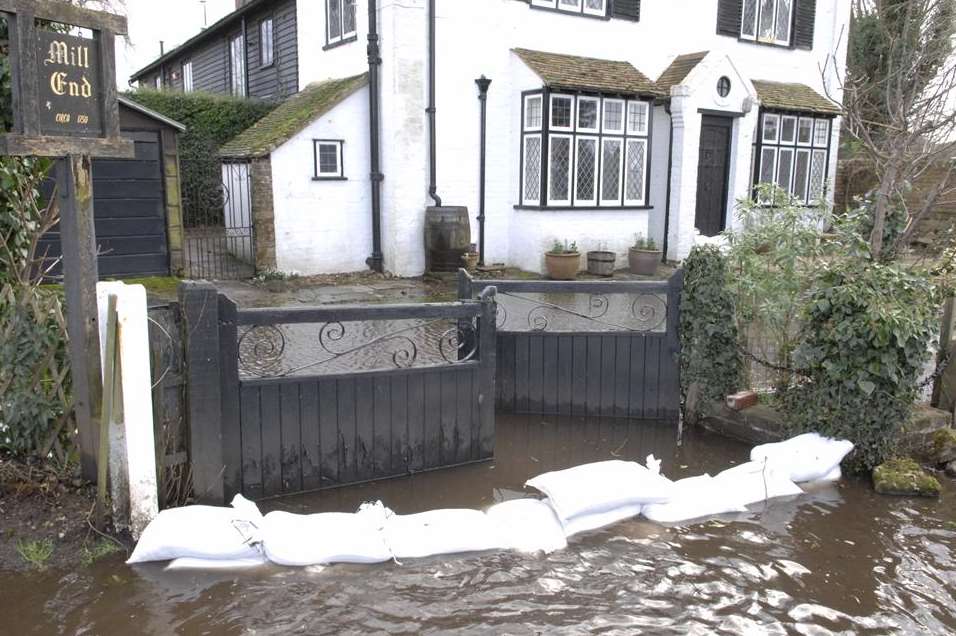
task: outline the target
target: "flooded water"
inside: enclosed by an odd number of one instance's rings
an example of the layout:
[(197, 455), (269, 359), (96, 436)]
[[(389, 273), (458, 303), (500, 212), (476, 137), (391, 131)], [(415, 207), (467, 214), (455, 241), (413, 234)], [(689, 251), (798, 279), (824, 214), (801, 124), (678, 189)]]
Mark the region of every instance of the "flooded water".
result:
[[(383, 632), (392, 633), (658, 633), (662, 634), (827, 633), (879, 634), (956, 632), (955, 490), (949, 482), (940, 502), (876, 496), (865, 481), (848, 479), (791, 500), (753, 506), (751, 512), (669, 529), (637, 518), (571, 541), (569, 548), (547, 556), (495, 553), (440, 557), (374, 566), (337, 565), (325, 568), (290, 569), (270, 566), (248, 573), (165, 572), (161, 563), (129, 568), (118, 558), (105, 560), (89, 570), (0, 577), (1, 632), (12, 634), (251, 634)], [(701, 432), (687, 432), (679, 446), (674, 426), (608, 420), (500, 418), (497, 454), (494, 462), (263, 503), (263, 508), (301, 512), (352, 511), (364, 500), (379, 499), (401, 514), (442, 507), (480, 507), (521, 495), (524, 480), (541, 472), (606, 458), (642, 459), (651, 452), (664, 459), (664, 472), (672, 478), (717, 471), (748, 458), (746, 446)]]

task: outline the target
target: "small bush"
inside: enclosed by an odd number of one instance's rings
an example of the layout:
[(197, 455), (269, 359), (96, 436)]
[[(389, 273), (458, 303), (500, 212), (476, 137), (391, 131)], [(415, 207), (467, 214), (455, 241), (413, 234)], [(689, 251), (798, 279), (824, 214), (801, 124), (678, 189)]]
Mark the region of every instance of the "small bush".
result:
[(742, 366), (737, 344), (737, 330), (734, 320), (734, 303), (728, 287), (728, 274), (725, 259), (716, 247), (710, 246), (694, 246), (684, 264), (684, 283), (681, 299), (680, 332), (681, 342), (681, 402), (685, 417), (694, 418), (699, 414), (701, 404), (721, 399), (739, 388)]
[(857, 448), (848, 462), (850, 470), (869, 470), (891, 456), (899, 428), (908, 419), (917, 394), (917, 381), (930, 355), (930, 348), (938, 328), (939, 293), (930, 280), (893, 265), (848, 259), (834, 262), (826, 267), (808, 299), (793, 360), (804, 377), (782, 395), (782, 403), (795, 432), (812, 431), (853, 441)]
[(47, 562), (53, 554), (54, 550), (54, 545), (51, 539), (43, 539), (41, 540), (18, 540), (16, 544), (16, 549), (21, 558), (36, 569), (41, 570), (45, 569)]

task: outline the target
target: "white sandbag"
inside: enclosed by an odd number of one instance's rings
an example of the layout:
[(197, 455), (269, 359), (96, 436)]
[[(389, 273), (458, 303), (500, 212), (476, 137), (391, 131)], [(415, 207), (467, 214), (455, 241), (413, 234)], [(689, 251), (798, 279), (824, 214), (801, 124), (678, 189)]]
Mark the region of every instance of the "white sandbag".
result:
[(629, 504), (606, 511), (588, 513), (567, 519), (563, 523), (563, 529), (567, 538), (580, 534), (600, 529), (639, 516), (642, 512), (643, 504)]
[(836, 440), (824, 437), (816, 433), (807, 433), (782, 442), (760, 445), (752, 449), (750, 458), (754, 461), (767, 460), (793, 481), (797, 483), (820, 480), (832, 474), (834, 469), (839, 466), (844, 457), (852, 451), (855, 445), (845, 440)]
[(674, 482), (673, 498), (667, 503), (645, 505), (642, 512), (643, 516), (658, 523), (677, 523), (721, 514), (747, 511), (742, 498), (722, 486), (721, 482), (706, 474)]
[(728, 469), (715, 476), (714, 480), (719, 483), (718, 487), (733, 492), (740, 500), (744, 506), (777, 498), (801, 495), (803, 490), (768, 462), (755, 462), (751, 461)]
[(308, 515), (301, 515), (280, 511), (265, 514), (262, 536), (265, 553), (270, 561), (279, 565), (292, 566), (324, 565), (334, 563), (378, 563), (390, 560), (392, 556), (383, 539), (382, 527), (372, 515), (343, 513), (324, 513)]
[(148, 524), (126, 564), (133, 564), (154, 561), (164, 561), (184, 557), (221, 560), (255, 558), (261, 554), (258, 546), (263, 518), (255, 504), (238, 495), (233, 500), (231, 507), (222, 507), (195, 505), (164, 510)]
[(187, 557), (179, 558), (173, 560), (166, 566), (165, 570), (170, 571), (187, 571), (191, 570), (208, 571), (241, 570), (256, 568), (268, 564), (268, 561), (263, 555), (253, 558), (220, 560), (216, 559), (203, 559)]
[(496, 524), (481, 511), (462, 509), (439, 509), (411, 515), (395, 515), (388, 517), (384, 527), (384, 541), (392, 555), (398, 559), (422, 558), (431, 556), (502, 549), (504, 545)]
[(534, 552), (541, 551), (548, 553), (565, 548), (567, 544), (564, 530), (553, 509), (547, 500), (531, 499), (515, 499), (494, 505), (486, 511), (486, 516), (496, 527), (504, 548), (524, 552)]
[(635, 462), (611, 460), (574, 467), (560, 471), (546, 473), (530, 480), (525, 484), (545, 493), (563, 523), (570, 519), (590, 513), (605, 512), (629, 505), (665, 502), (673, 496), (673, 482)]

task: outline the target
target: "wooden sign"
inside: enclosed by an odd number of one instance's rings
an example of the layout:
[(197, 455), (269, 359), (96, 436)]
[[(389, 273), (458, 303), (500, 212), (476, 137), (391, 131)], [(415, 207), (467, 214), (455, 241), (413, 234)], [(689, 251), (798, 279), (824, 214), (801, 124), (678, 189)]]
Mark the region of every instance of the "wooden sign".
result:
[[(65, 2), (52, 0), (0, 0), (0, 11), (8, 24), (13, 96), (14, 129), (10, 134), (0, 135), (0, 154), (58, 157), (73, 155), (97, 157), (133, 158), (134, 143), (120, 137), (118, 102), (115, 75), (115, 35), (126, 33), (126, 19), (122, 16), (76, 7)], [(78, 35), (76, 27), (92, 32), (92, 37)]]

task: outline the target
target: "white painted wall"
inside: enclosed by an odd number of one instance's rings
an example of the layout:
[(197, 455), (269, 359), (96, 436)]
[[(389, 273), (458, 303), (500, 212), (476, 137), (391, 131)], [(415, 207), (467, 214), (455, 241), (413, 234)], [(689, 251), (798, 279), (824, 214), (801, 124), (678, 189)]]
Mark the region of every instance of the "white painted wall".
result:
[[(274, 152), (271, 157), (275, 222), (276, 262), (278, 271), (307, 275), (352, 272), (366, 269), (365, 259), (371, 254), (371, 222), (369, 197), (368, 104), (368, 89), (364, 86)], [(343, 139), (343, 164), (345, 180), (314, 180), (314, 160), (313, 139)]]
[(298, 0), (296, 4), (298, 31), (299, 87), (302, 89), (311, 83), (327, 79), (350, 77), (368, 71), (366, 48), (368, 24), (367, 10), (367, 0), (358, 0), (356, 9), (357, 27), (357, 41), (344, 43), (337, 46), (327, 47), (325, 0)]

